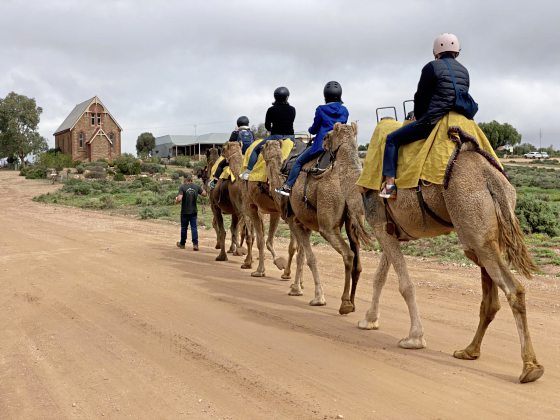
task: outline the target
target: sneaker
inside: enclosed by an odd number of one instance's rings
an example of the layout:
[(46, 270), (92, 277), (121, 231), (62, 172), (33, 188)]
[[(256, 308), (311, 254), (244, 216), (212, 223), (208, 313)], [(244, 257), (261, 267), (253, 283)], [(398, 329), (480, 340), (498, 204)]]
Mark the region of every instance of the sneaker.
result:
[(285, 183), (282, 187), (278, 188), (275, 189), (275, 192), (282, 195), (286, 196), (290, 196), (291, 190), (291, 188), (286, 184)]
[(249, 177), (252, 171), (247, 169), (240, 175), (240, 178), (243, 180), (248, 181)]
[(193, 245), (193, 251), (198, 251), (199, 249), (198, 244), (194, 244), (196, 245)]
[(214, 179), (212, 180), (208, 183), (208, 186), (210, 190), (211, 190), (215, 188), (216, 186), (217, 181), (218, 180)]
[(185, 249), (185, 245), (180, 243), (181, 242), (177, 242), (176, 245), (177, 247), (181, 249)]
[(397, 187), (393, 184), (385, 184), (383, 188), (379, 194), (379, 197), (390, 199), (388, 198), (396, 198)]

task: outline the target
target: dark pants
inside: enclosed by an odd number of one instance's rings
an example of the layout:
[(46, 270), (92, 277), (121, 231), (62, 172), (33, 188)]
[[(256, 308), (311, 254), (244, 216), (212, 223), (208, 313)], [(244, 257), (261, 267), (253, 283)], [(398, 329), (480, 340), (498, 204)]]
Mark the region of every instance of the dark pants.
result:
[(313, 151), (312, 147), (309, 147), (297, 158), (292, 167), (289, 174), (286, 184), (291, 188), (293, 187), (304, 164), (313, 160), (317, 158), (322, 154), (323, 150), (317, 150)]
[(414, 121), (389, 134), (387, 137), (384, 154), (382, 176), (392, 177), (396, 177), (398, 154), (399, 147), (419, 140), (426, 139), (430, 134), (435, 125), (422, 123), (420, 124), (416, 121)]
[(225, 167), (229, 165), (229, 162), (225, 159), (219, 163), (215, 173), (213, 177), (219, 179), (225, 168)]
[(260, 153), (265, 144), (269, 140), (280, 140), (285, 138), (289, 138), (294, 139), (294, 135), (272, 135), (268, 137), (254, 148), (250, 156), (247, 167), (247, 170), (252, 171), (258, 159)]
[(180, 244), (185, 245), (187, 237), (187, 232), (188, 226), (190, 223), (191, 229), (192, 241), (193, 245), (198, 245), (197, 219), (197, 213), (193, 214), (181, 214), (181, 235)]

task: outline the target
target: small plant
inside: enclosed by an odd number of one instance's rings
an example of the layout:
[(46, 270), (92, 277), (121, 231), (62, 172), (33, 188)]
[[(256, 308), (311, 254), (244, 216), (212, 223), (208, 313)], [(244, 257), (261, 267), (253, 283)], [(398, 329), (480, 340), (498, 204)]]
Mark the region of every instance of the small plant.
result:
[(153, 209), (149, 207), (144, 207), (139, 211), (139, 215), (141, 219), (155, 219), (156, 217), (155, 213)]
[(126, 181), (126, 179), (124, 175), (120, 172), (116, 172), (113, 178), (114, 181), (121, 182)]
[(547, 201), (546, 196), (538, 196), (531, 194), (518, 198), (516, 212), (523, 230), (528, 233), (544, 233), (552, 237), (560, 235), (560, 212)]
[(191, 158), (187, 156), (180, 155), (175, 158), (175, 165), (184, 167), (188, 168), (190, 168), (192, 167)]
[(141, 161), (136, 158), (130, 154), (125, 153), (118, 157), (114, 161), (114, 165), (118, 170), (120, 172), (125, 175), (137, 175), (141, 173)]

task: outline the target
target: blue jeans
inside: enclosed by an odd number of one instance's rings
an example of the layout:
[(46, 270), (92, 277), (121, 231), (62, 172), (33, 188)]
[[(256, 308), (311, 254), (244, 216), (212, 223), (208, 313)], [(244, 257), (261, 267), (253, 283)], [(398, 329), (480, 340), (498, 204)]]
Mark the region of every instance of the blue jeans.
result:
[(258, 159), (260, 153), (265, 144), (269, 140), (280, 140), (286, 138), (290, 138), (294, 141), (294, 135), (280, 135), (271, 135), (265, 139), (258, 145), (254, 148), (250, 156), (247, 167), (247, 170), (252, 171)]
[(419, 140), (426, 139), (430, 134), (435, 125), (423, 123), (419, 125), (417, 121), (414, 121), (389, 134), (386, 141), (384, 153), (382, 175), (389, 177), (396, 177), (398, 154), (399, 147)]
[(181, 233), (180, 244), (185, 245), (187, 237), (187, 232), (188, 226), (190, 223), (192, 234), (192, 241), (193, 245), (198, 245), (197, 219), (197, 213), (193, 214), (181, 214)]
[(313, 160), (317, 158), (322, 154), (323, 150), (315, 150), (314, 151), (312, 147), (308, 147), (296, 160), (293, 165), (290, 172), (286, 183), (291, 189), (295, 183), (304, 164)]

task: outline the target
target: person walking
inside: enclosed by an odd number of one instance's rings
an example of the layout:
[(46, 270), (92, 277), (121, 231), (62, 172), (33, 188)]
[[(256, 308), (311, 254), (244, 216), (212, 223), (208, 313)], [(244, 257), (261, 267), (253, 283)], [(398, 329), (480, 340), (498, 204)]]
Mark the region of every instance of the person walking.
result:
[(193, 182), (192, 174), (188, 174), (184, 176), (184, 183), (179, 188), (178, 194), (175, 200), (176, 204), (181, 203), (181, 230), (180, 241), (176, 243), (177, 247), (184, 249), (186, 241), (188, 225), (190, 224), (193, 247), (194, 252), (199, 250), (198, 243), (197, 220), (197, 199), (198, 195), (205, 196), (208, 194), (201, 187)]

